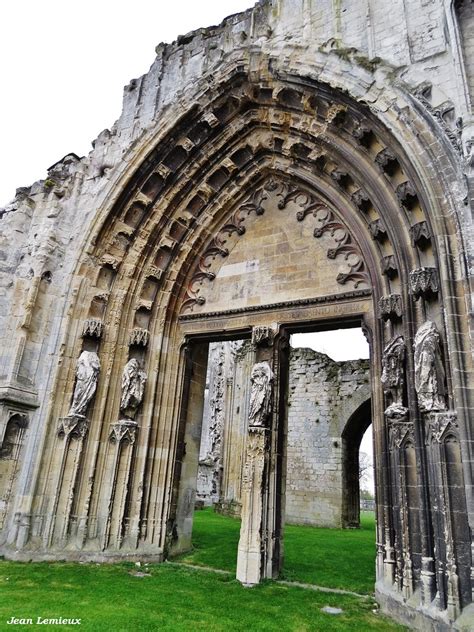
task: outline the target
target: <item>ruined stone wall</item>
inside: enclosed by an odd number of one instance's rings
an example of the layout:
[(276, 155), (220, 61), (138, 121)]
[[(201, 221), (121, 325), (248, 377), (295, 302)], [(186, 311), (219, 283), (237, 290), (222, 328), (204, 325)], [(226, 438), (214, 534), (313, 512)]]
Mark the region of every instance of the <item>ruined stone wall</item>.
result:
[(300, 348), (291, 350), (289, 392), (286, 500), (286, 521), (290, 523), (303, 523), (321, 526), (342, 527), (343, 494), (343, 470), (344, 462), (342, 434), (351, 416), (370, 397), (369, 360), (335, 362), (325, 355), (309, 349)]
[[(286, 522), (334, 527), (342, 527), (344, 460), (342, 436), (347, 423), (360, 406), (370, 398), (369, 367), (368, 360), (335, 362), (326, 355), (309, 349), (297, 348), (290, 351), (288, 410), (286, 501)], [(213, 401), (212, 407), (205, 408), (201, 446), (201, 459), (198, 483), (198, 497), (208, 504), (218, 502), (221, 511), (233, 514), (239, 513), (243, 457), (247, 427), (245, 412), (248, 404), (250, 375), (253, 358), (251, 343), (246, 343), (237, 350), (228, 343), (215, 343), (210, 346), (208, 374), (209, 378), (209, 396)], [(220, 445), (219, 459), (209, 456), (211, 444)], [(222, 412), (219, 436), (214, 420), (216, 410)], [(216, 481), (220, 481), (220, 493), (216, 493)], [(222, 389), (222, 382), (232, 388)]]

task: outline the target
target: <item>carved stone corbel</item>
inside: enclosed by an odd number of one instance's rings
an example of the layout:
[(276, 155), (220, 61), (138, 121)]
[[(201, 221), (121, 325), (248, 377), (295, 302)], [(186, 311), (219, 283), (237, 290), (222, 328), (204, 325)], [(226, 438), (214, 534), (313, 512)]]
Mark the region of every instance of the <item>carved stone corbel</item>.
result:
[(275, 332), (272, 327), (266, 326), (256, 326), (252, 328), (252, 338), (251, 342), (255, 347), (272, 346), (275, 335)]
[(100, 339), (102, 337), (104, 326), (102, 320), (96, 319), (91, 318), (84, 321), (82, 331), (82, 337), (88, 337)]
[(138, 346), (147, 347), (149, 340), (149, 332), (147, 329), (136, 327), (131, 330), (129, 337), (129, 346)]
[(422, 221), (410, 227), (411, 240), (413, 245), (418, 247), (422, 249), (426, 248), (431, 242), (431, 233), (429, 229), (428, 225), (426, 221)]
[(134, 444), (136, 437), (138, 426), (137, 422), (127, 419), (126, 419), (111, 424), (109, 438), (110, 442), (119, 444), (124, 441), (130, 444)]
[(383, 257), (381, 261), (382, 273), (391, 279), (395, 278), (398, 274), (398, 269), (395, 257), (394, 255), (390, 255)]
[(417, 301), (420, 297), (427, 299), (436, 296), (439, 291), (439, 278), (437, 269), (433, 267), (420, 267), (410, 272), (410, 290)]
[(389, 294), (391, 295), (380, 297), (378, 305), (378, 312), (379, 318), (383, 319), (383, 321), (401, 319), (403, 312), (402, 303), (402, 299), (401, 295), (397, 294)]
[(63, 437), (66, 439), (71, 438), (80, 439), (84, 439), (88, 431), (90, 423), (86, 417), (79, 415), (73, 415), (58, 419), (59, 420), (57, 431), (58, 436)]

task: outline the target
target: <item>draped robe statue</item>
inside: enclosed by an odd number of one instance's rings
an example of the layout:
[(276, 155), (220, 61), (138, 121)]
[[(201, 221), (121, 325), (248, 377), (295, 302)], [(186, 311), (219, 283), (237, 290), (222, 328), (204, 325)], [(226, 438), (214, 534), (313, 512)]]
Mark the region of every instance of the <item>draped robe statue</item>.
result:
[(94, 352), (87, 351), (83, 351), (78, 359), (76, 367), (76, 382), (71, 407), (67, 417), (79, 416), (77, 417), (85, 417), (89, 405), (96, 391), (100, 367), (100, 363), (98, 355)]
[(133, 358), (125, 365), (122, 375), (122, 391), (120, 409), (128, 419), (134, 419), (138, 408), (143, 398), (145, 385), (147, 378), (146, 373), (141, 369), (137, 359)]
[(414, 348), (415, 350), (414, 358), (415, 362), (415, 389), (417, 393), (419, 406), (420, 410), (425, 412), (446, 410), (446, 404), (445, 397), (446, 393), (445, 380), (445, 373), (441, 354), (440, 337), (435, 324), (430, 321), (426, 321), (418, 330), (415, 336)]
[(251, 387), (249, 413), (249, 427), (264, 427), (271, 408), (273, 373), (268, 362), (262, 362), (254, 365), (251, 374)]
[(385, 346), (382, 359), (382, 373), (381, 380), (384, 392), (391, 400), (390, 410), (402, 409), (403, 392), (404, 382), (404, 366), (406, 349), (404, 339), (401, 335), (394, 338)]

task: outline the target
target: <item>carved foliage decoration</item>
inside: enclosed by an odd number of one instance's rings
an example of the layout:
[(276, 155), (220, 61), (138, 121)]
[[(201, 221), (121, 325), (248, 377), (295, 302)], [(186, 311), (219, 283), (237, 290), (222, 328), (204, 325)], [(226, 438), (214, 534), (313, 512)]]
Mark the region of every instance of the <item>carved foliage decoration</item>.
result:
[(210, 270), (211, 265), (217, 256), (223, 257), (227, 257), (229, 252), (226, 246), (229, 237), (234, 234), (241, 235), (245, 234), (245, 228), (244, 223), (247, 217), (253, 212), (258, 216), (264, 214), (264, 209), (262, 204), (268, 197), (270, 192), (275, 190), (278, 186), (275, 180), (270, 178), (264, 185), (256, 189), (239, 207), (233, 214), (227, 223), (222, 227), (209, 245), (201, 258), (188, 286), (185, 299), (182, 306), (182, 312), (191, 309), (195, 305), (203, 305), (205, 302), (205, 298), (199, 294), (203, 280), (207, 279), (211, 281), (215, 279), (215, 273)]
[(328, 259), (334, 259), (341, 255), (350, 268), (345, 272), (339, 273), (335, 280), (341, 285), (353, 280), (355, 289), (362, 282), (370, 284), (369, 276), (359, 248), (354, 242), (347, 228), (332, 211), (315, 196), (307, 191), (282, 181), (282, 185), (277, 194), (281, 199), (277, 208), (284, 209), (290, 201), (297, 203), (301, 208), (296, 214), (297, 221), (303, 221), (309, 214), (317, 219), (317, 225), (313, 233), (316, 238), (321, 238), (326, 232), (335, 240), (335, 246), (327, 250)]
[(415, 336), (414, 348), (415, 350), (414, 358), (415, 362), (415, 389), (417, 393), (419, 406), (420, 410), (424, 412), (437, 411), (442, 411), (446, 410), (446, 401), (445, 372), (441, 354), (441, 349), (440, 336), (435, 324), (430, 321), (426, 321), (418, 330)]
[(122, 375), (122, 390), (120, 407), (120, 411), (124, 414), (127, 419), (134, 419), (143, 398), (145, 385), (147, 378), (146, 373), (141, 369), (137, 360), (133, 357), (125, 366)]
[(274, 375), (268, 362), (260, 362), (253, 366), (251, 374), (251, 386), (249, 412), (249, 427), (265, 427), (271, 410)]
[(393, 320), (401, 318), (403, 312), (402, 303), (402, 299), (401, 295), (397, 294), (389, 294), (391, 295), (380, 297), (378, 306), (379, 310), (379, 318), (383, 319), (384, 321), (389, 320)]
[(420, 267), (410, 272), (410, 290), (417, 301), (421, 297), (425, 298), (435, 297), (439, 290), (439, 279), (437, 269), (433, 267)]
[(96, 391), (100, 367), (100, 361), (98, 356), (95, 352), (83, 351), (78, 359), (76, 367), (76, 383), (74, 391), (72, 404), (67, 417), (85, 417), (87, 409)]
[(149, 337), (149, 331), (144, 328), (137, 327), (132, 329), (130, 333), (129, 340), (129, 345), (131, 346), (133, 345), (146, 347), (148, 345)]
[(274, 331), (271, 327), (263, 326), (257, 326), (252, 328), (252, 344), (256, 346), (271, 346), (273, 342), (274, 336)]

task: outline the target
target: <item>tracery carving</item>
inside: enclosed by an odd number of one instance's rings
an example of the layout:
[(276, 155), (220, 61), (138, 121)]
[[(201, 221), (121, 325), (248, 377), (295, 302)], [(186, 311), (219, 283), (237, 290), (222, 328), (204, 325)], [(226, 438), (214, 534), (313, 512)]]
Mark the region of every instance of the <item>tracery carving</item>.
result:
[(119, 443), (123, 441), (126, 441), (131, 444), (134, 444), (138, 428), (138, 424), (132, 420), (121, 420), (111, 425), (109, 439), (113, 443)]
[[(296, 214), (296, 219), (301, 222), (310, 214), (319, 222), (313, 233), (316, 238), (322, 237), (325, 233), (329, 233), (336, 243), (334, 247), (328, 249), (327, 253), (328, 259), (335, 259), (341, 254), (350, 269), (337, 275), (336, 280), (341, 285), (353, 280), (355, 289), (362, 282), (370, 284), (369, 276), (359, 248), (354, 242), (347, 228), (324, 203), (311, 193), (289, 182), (270, 177), (265, 183), (254, 191), (234, 213), (230, 219), (219, 231), (209, 245), (199, 262), (187, 288), (181, 311), (191, 311), (195, 305), (204, 305), (205, 299), (200, 293), (203, 280), (213, 281), (217, 275), (210, 269), (217, 256), (227, 258), (229, 251), (226, 245), (229, 237), (233, 234), (241, 235), (245, 234), (244, 220), (253, 212), (261, 216), (264, 212), (263, 202), (269, 198), (269, 194), (273, 193), (279, 198), (278, 209), (284, 210), (291, 201), (300, 207)], [(364, 204), (362, 198), (360, 204)]]
[(124, 414), (127, 419), (134, 419), (143, 398), (145, 385), (147, 378), (146, 372), (141, 369), (137, 359), (133, 358), (125, 365), (122, 375), (122, 381), (121, 386), (122, 390), (120, 407), (120, 411)]
[(59, 419), (57, 431), (58, 436), (63, 436), (67, 438), (71, 437), (80, 439), (84, 439), (87, 434), (89, 426), (89, 420), (83, 416), (77, 415), (68, 415), (67, 417)]
[(439, 279), (437, 269), (433, 267), (420, 267), (410, 272), (410, 284), (411, 292), (417, 301), (421, 296), (426, 299), (436, 295), (439, 290)]
[(446, 408), (445, 395), (446, 397), (445, 374), (441, 353), (440, 335), (434, 322), (426, 321), (418, 330), (415, 336), (414, 346), (415, 374), (415, 389), (417, 393), (419, 406), (420, 410), (424, 412), (435, 411), (444, 411)]
[(398, 319), (396, 318), (401, 318), (403, 311), (402, 303), (402, 299), (401, 295), (397, 294), (390, 294), (390, 295), (381, 297), (378, 304), (379, 312), (379, 318), (383, 319), (384, 321)]
[(414, 434), (414, 426), (413, 422), (401, 421), (391, 421), (389, 424), (389, 450), (398, 449), (404, 444), (408, 442), (415, 443)]
[(86, 412), (89, 405), (95, 394), (100, 370), (100, 361), (98, 356), (95, 352), (83, 351), (79, 357), (76, 368), (76, 382), (71, 407), (67, 417), (85, 417)]
[(426, 442), (428, 445), (432, 443), (442, 443), (448, 435), (452, 435), (458, 439), (458, 425), (456, 412), (449, 412), (435, 413), (429, 413), (426, 417)]
[(271, 410), (274, 375), (268, 362), (261, 362), (255, 364), (252, 369), (251, 376), (251, 386), (249, 412), (249, 427), (265, 427)]

